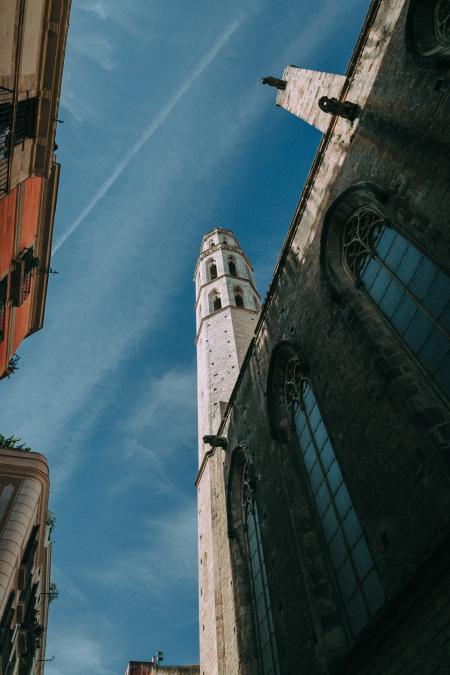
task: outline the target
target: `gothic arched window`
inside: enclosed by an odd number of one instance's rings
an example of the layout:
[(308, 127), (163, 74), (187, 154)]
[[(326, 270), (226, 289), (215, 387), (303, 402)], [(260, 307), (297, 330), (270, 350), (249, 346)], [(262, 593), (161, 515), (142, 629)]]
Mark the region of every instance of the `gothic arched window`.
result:
[(209, 279), (212, 280), (216, 278), (217, 278), (217, 268), (216, 264), (214, 260), (211, 260), (209, 263), (208, 267), (209, 275)]
[(246, 529), (250, 572), (252, 583), (255, 610), (258, 629), (262, 671), (264, 675), (279, 675), (279, 669), (278, 658), (269, 592), (260, 532), (259, 520), (253, 487), (248, 474), (248, 466), (245, 465), (242, 476), (242, 505), (243, 519)]
[(406, 43), (418, 64), (427, 68), (446, 68), (450, 63), (450, 0), (411, 0), (406, 22)]
[(364, 289), (440, 389), (450, 398), (450, 277), (412, 243), (390, 225), (381, 212), (370, 206), (362, 206), (351, 213), (345, 222), (342, 234), (342, 260), (347, 270)]
[(317, 402), (309, 381), (304, 375), (300, 361), (294, 357), (287, 365), (285, 377), (285, 398), (295, 430), (313, 498), (334, 571), (351, 634), (355, 638), (384, 604), (385, 596), (368, 546), (345, 483)]
[(243, 293), (241, 288), (239, 287), (235, 287), (234, 289), (234, 293), (235, 305), (238, 307), (244, 307)]
[(210, 312), (214, 312), (220, 310), (222, 307), (221, 297), (219, 292), (215, 289), (209, 294), (209, 310)]
[(232, 259), (231, 256), (228, 261), (228, 266), (230, 275), (233, 276), (237, 276), (237, 273), (236, 264), (233, 257)]

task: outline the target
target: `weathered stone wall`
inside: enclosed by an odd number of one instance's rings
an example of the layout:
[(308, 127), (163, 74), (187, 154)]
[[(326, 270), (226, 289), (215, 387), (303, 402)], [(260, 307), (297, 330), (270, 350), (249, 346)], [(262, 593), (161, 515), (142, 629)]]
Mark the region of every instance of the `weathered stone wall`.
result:
[[(197, 360), (199, 463), (201, 467), (206, 453), (211, 447), (203, 443), (203, 435), (217, 433), (225, 410), (258, 320), (260, 310), (254, 307), (253, 295), (259, 300), (253, 281), (250, 264), (230, 231), (216, 229), (204, 237), (195, 275), (197, 306), (201, 303), (201, 312), (197, 314)], [(219, 675), (239, 672), (239, 661), (230, 552), (228, 539), (223, 462), (225, 452), (217, 451), (200, 471), (197, 483), (198, 494), (200, 645), (200, 668), (202, 675)], [(211, 288), (221, 289), (222, 309), (214, 312), (208, 307), (207, 298)], [(244, 292), (245, 308), (234, 306), (233, 287), (238, 284)], [(216, 263), (218, 278), (209, 282), (207, 266), (212, 257)], [(229, 274), (228, 255), (234, 256), (238, 278)]]
[[(266, 400), (269, 365), (273, 349), (281, 340), (292, 339), (298, 343), (340, 466), (368, 541), (388, 599), (384, 613), (366, 631), (369, 642), (377, 636), (377, 654), (341, 672), (361, 675), (448, 672), (449, 657), (448, 575), (444, 575), (415, 599), (411, 612), (390, 617), (390, 636), (384, 635), (389, 609), (393, 612), (398, 595), (413, 587), (417, 572), (450, 530), (449, 429), (448, 405), (367, 300), (362, 290), (353, 286), (339, 299), (327, 283), (320, 260), (322, 225), (329, 206), (345, 190), (359, 181), (375, 183), (389, 194), (400, 226), (448, 270), (450, 245), (447, 218), (450, 206), (449, 119), (448, 93), (442, 88), (442, 73), (418, 70), (406, 49), (404, 39), (407, 2), (382, 2), (349, 86), (347, 98), (363, 106), (363, 115), (355, 125), (338, 119), (332, 137), (324, 139), (307, 201), (299, 205), (289, 241), (279, 264), (258, 333), (239, 380), (225, 426), (229, 449), (224, 469), (228, 475), (230, 450), (244, 442), (255, 477), (256, 492), (282, 675), (313, 674), (336, 668), (344, 654), (358, 648), (344, 638), (346, 629), (333, 576), (309, 494), (304, 469), (294, 435), (288, 433), (283, 443), (270, 437)], [(233, 584), (246, 583), (242, 571), (242, 553), (233, 548)], [(251, 673), (252, 644), (240, 644), (241, 672)], [(235, 592), (238, 617), (249, 610)]]
[(339, 98), (346, 80), (345, 76), (299, 68), (292, 66), (286, 66), (283, 75), (283, 79), (286, 83), (286, 88), (277, 93), (277, 105), (285, 109), (323, 132), (327, 130), (330, 120), (329, 115), (320, 109), (317, 102), (323, 96)]

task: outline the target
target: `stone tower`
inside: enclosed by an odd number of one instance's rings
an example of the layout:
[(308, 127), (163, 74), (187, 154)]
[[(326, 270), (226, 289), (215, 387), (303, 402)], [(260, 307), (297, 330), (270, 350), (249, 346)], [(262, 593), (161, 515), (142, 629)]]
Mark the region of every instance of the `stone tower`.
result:
[(217, 432), (257, 323), (260, 311), (260, 299), (255, 286), (251, 264), (231, 231), (216, 227), (203, 236), (195, 272), (196, 300), (196, 327), (198, 399), (199, 473), (197, 478), (199, 530), (200, 673), (206, 675), (222, 675), (226, 672), (238, 672), (238, 651), (235, 631), (233, 590), (230, 585), (231, 565), (228, 547), (223, 469), (225, 450), (218, 448), (211, 454), (211, 447), (203, 443), (203, 437)]

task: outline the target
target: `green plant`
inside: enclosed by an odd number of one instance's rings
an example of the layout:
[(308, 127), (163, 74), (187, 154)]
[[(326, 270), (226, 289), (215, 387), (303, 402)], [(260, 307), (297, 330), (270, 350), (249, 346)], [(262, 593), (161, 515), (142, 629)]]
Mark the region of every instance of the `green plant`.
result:
[(25, 452), (30, 452), (31, 448), (22, 443), (20, 438), (13, 436), (6, 437), (0, 434), (0, 448), (8, 448), (18, 450)]
[(49, 603), (50, 603), (55, 600), (59, 597), (59, 591), (56, 584), (57, 583), (51, 582), (49, 586), (49, 591), (48, 595), (49, 599)]
[(50, 530), (54, 529), (56, 521), (56, 517), (53, 511), (49, 510), (48, 509), (46, 520), (46, 525), (50, 527)]

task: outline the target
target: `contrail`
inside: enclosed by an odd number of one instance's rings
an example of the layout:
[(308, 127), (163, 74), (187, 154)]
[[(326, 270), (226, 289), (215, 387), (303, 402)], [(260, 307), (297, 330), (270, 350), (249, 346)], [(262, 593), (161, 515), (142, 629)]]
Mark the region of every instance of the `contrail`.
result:
[(232, 36), (240, 28), (243, 19), (235, 19), (216, 41), (211, 48), (196, 66), (191, 74), (184, 83), (175, 93), (165, 106), (153, 120), (147, 126), (140, 137), (125, 155), (85, 207), (67, 229), (53, 248), (53, 256), (75, 231), (110, 189), (145, 143), (149, 140), (164, 122), (181, 99), (210, 64)]

